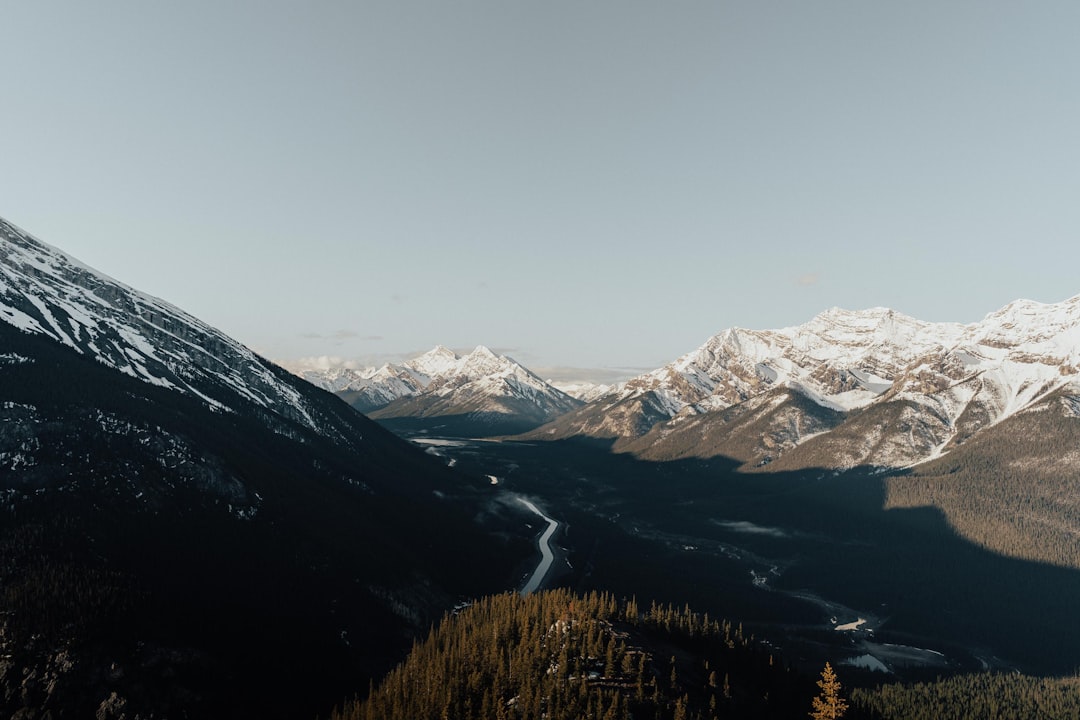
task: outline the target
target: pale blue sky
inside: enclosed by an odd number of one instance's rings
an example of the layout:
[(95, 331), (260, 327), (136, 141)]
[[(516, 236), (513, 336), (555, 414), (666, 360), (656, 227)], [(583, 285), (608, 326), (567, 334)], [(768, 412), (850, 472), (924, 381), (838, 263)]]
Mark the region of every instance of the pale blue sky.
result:
[(651, 368), (675, 358), (730, 325), (761, 328), (799, 324), (826, 307), (890, 306), (924, 319), (972, 321), (1019, 296), (1054, 302), (1080, 293), (1080, 2), (1055, 2), (630, 2), (626, 0), (545, 2), (47, 2), (8, 3), (1, 14), (0, 215), (114, 277), (178, 304), (276, 360), (322, 355), (378, 360), (431, 347), (486, 344), (538, 367)]

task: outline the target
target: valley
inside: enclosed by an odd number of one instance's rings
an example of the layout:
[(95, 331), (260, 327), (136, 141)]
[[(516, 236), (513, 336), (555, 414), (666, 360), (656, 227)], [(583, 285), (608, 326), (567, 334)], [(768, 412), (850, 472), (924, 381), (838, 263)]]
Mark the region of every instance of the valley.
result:
[(1071, 619), (1080, 595), (1080, 571), (1004, 557), (974, 545), (956, 534), (939, 510), (929, 508), (885, 509), (886, 480), (878, 471), (813, 471), (767, 474), (740, 474), (736, 462), (720, 459), (655, 463), (613, 453), (602, 443), (582, 441), (542, 442), (457, 442), (440, 448), (462, 471), (498, 475), (500, 483), (488, 489), (494, 499), (509, 493), (534, 498), (565, 527), (558, 537), (567, 561), (556, 564), (548, 584), (582, 592), (601, 590), (647, 602), (686, 604), (702, 612), (738, 619), (791, 662), (811, 673), (827, 659), (842, 668), (846, 681), (867, 684), (989, 670), (1065, 675), (1074, 671), (1080, 635)]

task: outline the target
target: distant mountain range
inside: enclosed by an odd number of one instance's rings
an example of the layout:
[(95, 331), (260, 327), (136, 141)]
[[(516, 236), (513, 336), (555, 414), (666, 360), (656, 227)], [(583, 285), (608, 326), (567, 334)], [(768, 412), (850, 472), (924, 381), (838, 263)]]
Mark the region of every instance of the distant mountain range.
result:
[[(482, 346), (463, 358), (440, 346), (409, 362), (356, 374), (340, 369), (304, 375), (391, 426), (502, 434), (526, 426), (523, 438), (541, 441), (586, 437), (612, 441), (614, 449), (656, 460), (729, 456), (752, 468), (788, 469), (814, 466), (842, 469), (858, 466), (907, 467), (943, 456), (1016, 414), (1043, 409), (1072, 414), (1080, 409), (1080, 296), (1055, 305), (1019, 300), (973, 324), (924, 322), (885, 308), (854, 311), (831, 308), (802, 325), (776, 330), (728, 329), (707, 340), (701, 347), (658, 369), (607, 388), (578, 388), (581, 399), (570, 397), (508, 358), (496, 356)], [(447, 422), (465, 417), (488, 418), (467, 428)]]
[(378, 369), (352, 370), (342, 367), (325, 370), (301, 370), (298, 374), (311, 382), (340, 396), (355, 408), (396, 429), (429, 429), (445, 433), (484, 436), (516, 434), (536, 427), (581, 406), (582, 402), (543, 380), (512, 359), (495, 353), (482, 345), (462, 357), (441, 345), (402, 364), (387, 364)]

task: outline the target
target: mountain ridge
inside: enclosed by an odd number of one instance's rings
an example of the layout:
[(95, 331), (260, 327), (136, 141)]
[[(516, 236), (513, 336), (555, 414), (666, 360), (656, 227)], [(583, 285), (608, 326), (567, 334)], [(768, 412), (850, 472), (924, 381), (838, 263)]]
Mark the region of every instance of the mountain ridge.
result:
[(487, 479), (460, 474), (349, 407), (338, 398), (297, 378), (194, 317), (102, 274), (3, 221), (0, 232), (0, 589), (0, 716), (41, 717), (60, 711), (82, 717), (312, 717), (383, 672), (407, 649), (410, 638), (462, 598), (510, 587), (532, 545), (490, 509), (479, 522), (478, 511), (489, 503)]
[[(763, 331), (731, 328), (714, 335), (701, 346), (662, 367), (623, 382), (587, 404), (523, 436), (529, 439), (561, 439), (580, 435), (614, 440), (615, 448), (658, 459), (728, 454), (753, 466), (767, 464), (804, 443), (861, 417), (864, 424), (875, 414), (868, 410), (891, 403), (904, 403), (913, 408), (909, 413), (898, 406), (889, 414), (901, 418), (914, 413), (914, 422), (921, 423), (928, 437), (903, 447), (871, 449), (826, 466), (850, 467), (856, 464), (906, 466), (934, 458), (979, 430), (992, 426), (1074, 382), (1080, 360), (1080, 295), (1056, 304), (1017, 300), (973, 323), (931, 323), (885, 308), (853, 311), (830, 307), (802, 325)], [(781, 438), (768, 433), (754, 452), (730, 453), (730, 444), (746, 445), (749, 438), (720, 438), (696, 446), (680, 433), (699, 430), (721, 414), (761, 413), (761, 400), (771, 396), (778, 404), (794, 392), (833, 414), (812, 436), (798, 433)], [(812, 424), (813, 411), (800, 414)], [(877, 433), (881, 422), (866, 429)]]
[(369, 416), (397, 427), (416, 429), (436, 427), (459, 433), (486, 435), (511, 434), (532, 428), (579, 406), (581, 402), (541, 378), (510, 357), (498, 354), (481, 344), (463, 356), (439, 344), (432, 349), (400, 364), (386, 364), (377, 369), (351, 370), (345, 368), (299, 371), (301, 376), (319, 386), (332, 391)]
[(249, 400), (266, 410), (293, 419), (316, 432), (325, 433), (330, 427), (276, 365), (261, 357), (228, 336), (173, 305), (113, 279), (0, 218), (0, 312), (1, 319), (25, 332), (46, 336), (123, 373), (149, 383), (192, 395), (219, 411), (234, 411), (243, 400)]

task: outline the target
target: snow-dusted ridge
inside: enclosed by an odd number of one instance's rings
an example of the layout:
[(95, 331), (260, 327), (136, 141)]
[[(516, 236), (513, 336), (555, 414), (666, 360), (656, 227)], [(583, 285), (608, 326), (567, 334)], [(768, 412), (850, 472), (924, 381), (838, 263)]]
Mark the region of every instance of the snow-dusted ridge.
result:
[(173, 305), (117, 282), (0, 218), (0, 319), (28, 333), (44, 335), (138, 380), (194, 396), (217, 410), (235, 410), (237, 401), (248, 401), (320, 431), (320, 425), (300, 392), (276, 367), (234, 340)]
[[(993, 371), (1002, 372), (1012, 392), (1002, 412), (1006, 415), (1025, 406), (1035, 396), (1066, 383), (1080, 361), (1080, 295), (1058, 304), (1042, 304), (1022, 299), (969, 325), (924, 322), (882, 307), (857, 312), (832, 308), (802, 325), (769, 331), (756, 331), (737, 328), (723, 331), (692, 352), (663, 367), (616, 386), (606, 397), (622, 399), (650, 391), (660, 396), (673, 415), (687, 409), (696, 412), (733, 406), (768, 388), (787, 386), (832, 409), (847, 411), (865, 407), (893, 392), (913, 397), (927, 394), (917, 384), (942, 359), (954, 361), (961, 370), (955, 381)], [(1033, 393), (1032, 382), (1042, 389)]]
[[(582, 408), (533, 433), (534, 437), (564, 437), (581, 434), (620, 439), (624, 447), (647, 454), (665, 443), (673, 456), (733, 451), (733, 441), (747, 461), (768, 463), (799, 445), (822, 447), (812, 461), (844, 466), (856, 463), (907, 465), (937, 457), (975, 433), (1028, 408), (1077, 381), (1080, 364), (1080, 300), (1080, 296), (1049, 305), (1021, 299), (971, 324), (924, 322), (886, 308), (851, 311), (832, 307), (801, 325), (773, 330), (728, 329), (714, 336), (697, 349), (664, 366), (615, 386)], [(811, 400), (822, 412), (791, 407), (792, 394)], [(732, 420), (741, 413), (761, 422), (741, 429)], [(895, 428), (908, 428), (905, 436)]]
[(362, 411), (372, 413), (373, 417), (438, 417), (451, 415), (492, 416), (510, 416), (542, 422), (578, 407), (582, 403), (545, 381), (511, 358), (496, 353), (482, 345), (462, 356), (439, 344), (430, 351), (399, 364), (387, 364), (377, 370), (356, 371), (339, 368), (300, 371), (301, 376), (317, 385), (340, 395)]

